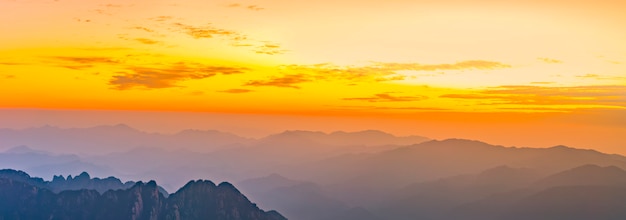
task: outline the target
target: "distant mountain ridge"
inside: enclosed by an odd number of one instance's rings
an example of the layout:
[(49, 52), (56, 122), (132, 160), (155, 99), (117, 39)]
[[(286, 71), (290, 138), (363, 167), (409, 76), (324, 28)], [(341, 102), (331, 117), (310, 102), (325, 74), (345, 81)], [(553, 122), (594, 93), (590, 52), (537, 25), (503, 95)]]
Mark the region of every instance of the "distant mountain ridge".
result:
[(200, 152), (207, 152), (234, 147), (260, 144), (266, 139), (271, 139), (278, 136), (296, 135), (300, 138), (314, 139), (320, 144), (337, 146), (344, 145), (362, 145), (366, 146), (383, 145), (403, 145), (419, 143), (428, 140), (428, 138), (417, 136), (398, 137), (384, 132), (373, 130), (354, 132), (348, 132), (338, 131), (330, 133), (307, 131), (286, 131), (282, 133), (271, 135), (260, 139), (246, 138), (231, 133), (214, 130), (206, 130), (188, 129), (172, 134), (148, 133), (133, 128), (125, 124), (105, 125), (83, 128), (61, 128), (47, 125), (47, 126), (17, 130), (4, 128), (0, 130), (0, 148), (7, 148), (19, 146), (27, 146), (48, 151), (91, 155), (118, 152), (140, 147), (145, 147), (175, 149), (190, 149)]
[[(91, 178), (87, 172), (84, 172), (74, 177), (70, 175), (66, 178), (61, 175), (53, 177), (52, 181), (46, 181), (42, 178), (38, 178), (32, 177), (25, 172), (11, 169), (2, 169), (0, 172), (0, 178), (6, 178), (25, 183), (57, 193), (68, 190), (80, 190), (85, 189), (90, 190), (94, 190), (100, 193), (103, 193), (110, 190), (130, 189), (136, 182), (132, 181), (128, 181), (124, 183), (119, 179), (111, 176), (103, 179), (99, 178)], [(165, 196), (169, 196), (169, 193), (165, 189), (158, 187), (159, 191)]]
[[(32, 178), (26, 173), (18, 171), (3, 170), (4, 175), (0, 176), (0, 219), (93, 219), (97, 220), (120, 219), (148, 219), (152, 220), (167, 219), (180, 219), (193, 220), (210, 219), (233, 220), (287, 220), (276, 211), (265, 212), (252, 203), (232, 185), (228, 183), (222, 183), (218, 185), (206, 180), (191, 181), (171, 196), (166, 197), (160, 192), (156, 182), (152, 181), (146, 183), (138, 182), (131, 187), (126, 189), (108, 190), (101, 194), (97, 191), (88, 189), (70, 190), (65, 190), (55, 193), (37, 178)], [(74, 178), (65, 179), (85, 181), (88, 175), (82, 174)]]
[(13, 147), (22, 145), (42, 149), (49, 151), (82, 154), (100, 154), (126, 150), (138, 147), (157, 147), (178, 148), (182, 147), (193, 148), (202, 151), (209, 151), (226, 147), (230, 145), (243, 144), (248, 143), (252, 139), (245, 138), (229, 133), (210, 130), (205, 131), (193, 130), (185, 130), (178, 133), (172, 134), (146, 133), (130, 127), (124, 124), (119, 124), (115, 125), (104, 125), (86, 128), (61, 128), (50, 126), (46, 126), (19, 130), (7, 129), (0, 129), (0, 140), (3, 140), (1, 147)]
[[(575, 194), (581, 197), (566, 197), (571, 200), (589, 197), (618, 203), (620, 198), (606, 197), (613, 190), (620, 196), (620, 184), (625, 184), (626, 157), (560, 145), (546, 148), (506, 147), (473, 140), (455, 139), (433, 140), (399, 137), (375, 130), (355, 132), (323, 132), (291, 130), (258, 139), (247, 139), (246, 144), (238, 143), (214, 147), (213, 143), (224, 143), (211, 131), (187, 130), (171, 136), (195, 141), (185, 142), (138, 145), (130, 140), (124, 147), (133, 147), (123, 150), (116, 150), (118, 146), (109, 148), (105, 140), (102, 147), (115, 152), (97, 155), (67, 154), (53, 154), (56, 145), (20, 146), (0, 154), (0, 164), (6, 167), (17, 165), (36, 168), (39, 173), (79, 173), (69, 170), (79, 168), (101, 170), (96, 176), (116, 176), (128, 179), (156, 179), (171, 191), (178, 189), (190, 179), (199, 179), (209, 176), (214, 180), (238, 183), (243, 192), (266, 208), (276, 209), (289, 218), (307, 220), (327, 219), (339, 220), (390, 219), (398, 220), (427, 219), (514, 219), (508, 214), (517, 213), (524, 217), (530, 209), (548, 213), (540, 208), (527, 206), (532, 202), (544, 201), (566, 202), (553, 196), (574, 193), (574, 189), (588, 189), (599, 194)], [(96, 129), (104, 134), (118, 130), (124, 132), (136, 132), (126, 126), (107, 126)], [(156, 140), (163, 141), (160, 134), (141, 133)], [(101, 139), (94, 139), (89, 147), (93, 147)], [(59, 128), (48, 127), (41, 129), (55, 130)], [(577, 208), (581, 204), (568, 204)], [(513, 208), (519, 203), (520, 210)], [(457, 217), (453, 213), (464, 214)]]
[[(390, 199), (381, 207), (381, 213), (391, 219), (403, 220), (416, 219), (461, 219), (476, 220), (535, 219), (567, 219), (572, 220), (595, 219), (626, 219), (626, 211), (622, 210), (626, 203), (626, 199), (621, 196), (626, 195), (626, 171), (613, 166), (604, 167), (588, 164), (545, 176), (533, 170), (520, 168), (498, 167), (473, 175), (467, 175), (442, 179), (413, 185), (396, 194), (396, 198)], [(493, 181), (499, 179), (504, 181)]]

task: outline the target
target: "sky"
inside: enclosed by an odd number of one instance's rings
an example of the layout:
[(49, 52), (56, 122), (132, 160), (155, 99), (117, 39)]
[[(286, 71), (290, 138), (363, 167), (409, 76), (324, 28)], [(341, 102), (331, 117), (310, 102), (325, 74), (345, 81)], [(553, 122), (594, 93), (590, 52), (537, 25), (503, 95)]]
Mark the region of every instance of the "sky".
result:
[(284, 129), (345, 130), (379, 129), (401, 135), (414, 134), (437, 138), (457, 137), (483, 140), (497, 144), (539, 147), (561, 144), (626, 154), (626, 142), (621, 140), (626, 133), (626, 27), (625, 1), (616, 0), (552, 0), (506, 1), (484, 0), (385, 0), (338, 1), (262, 0), (257, 1), (55, 0), (0, 0), (0, 107), (0, 127), (23, 127), (50, 124), (61, 126), (89, 126), (101, 123), (126, 123), (148, 131), (169, 132), (185, 128), (222, 129), (249, 136), (259, 136)]

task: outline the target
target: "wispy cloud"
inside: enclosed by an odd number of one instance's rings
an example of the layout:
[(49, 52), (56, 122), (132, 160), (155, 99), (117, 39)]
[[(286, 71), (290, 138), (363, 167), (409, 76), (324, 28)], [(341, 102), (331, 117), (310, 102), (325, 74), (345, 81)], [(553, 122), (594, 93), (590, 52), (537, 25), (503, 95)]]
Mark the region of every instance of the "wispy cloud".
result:
[(50, 57), (52, 58), (60, 60), (67, 61), (84, 64), (101, 63), (107, 63), (111, 64), (118, 63), (118, 61), (108, 57), (81, 57), (61, 56), (53, 56), (55, 57)]
[(140, 30), (151, 33), (155, 32), (154, 30), (146, 27), (138, 26), (134, 26), (136, 27), (132, 27), (133, 29)]
[(76, 56), (78, 57), (66, 56), (55, 56), (51, 57), (47, 57), (56, 61), (54, 65), (70, 69), (76, 70), (80, 70), (94, 67), (97, 64), (107, 64), (111, 65), (121, 63), (117, 60), (109, 57), (82, 57)]
[(127, 72), (113, 77), (109, 82), (115, 89), (122, 90), (137, 88), (145, 88), (152, 89), (178, 87), (177, 83), (187, 80), (195, 80), (208, 78), (220, 74), (226, 75), (233, 74), (241, 74), (248, 70), (247, 68), (217, 66), (205, 65), (197, 63), (188, 63), (180, 62), (168, 66), (159, 68), (149, 67), (130, 67), (126, 69)]
[(101, 4), (98, 9), (91, 10), (94, 12), (101, 15), (112, 16), (114, 13), (114, 11), (122, 8), (126, 6), (118, 4), (117, 4)]
[[(400, 80), (404, 80), (407, 76), (397, 73), (400, 71), (427, 71), (450, 70), (479, 69), (483, 70), (492, 69), (507, 68), (511, 67), (510, 65), (492, 61), (471, 60), (469, 61), (464, 61), (451, 64), (430, 64), (408, 63), (389, 63), (377, 62), (370, 65), (362, 66), (339, 66), (325, 63), (312, 65), (288, 65), (280, 66), (278, 71), (282, 73), (282, 76), (275, 76), (265, 81), (254, 81), (245, 85), (262, 86), (274, 86), (294, 88), (300, 88), (295, 84), (313, 81), (345, 81), (350, 84), (358, 82), (376, 82)], [(280, 80), (285, 80), (290, 83), (285, 83)]]
[(555, 84), (555, 82), (543, 81), (539, 81), (535, 82), (531, 82), (531, 84), (545, 85), (550, 84)]
[(196, 39), (207, 39), (217, 37), (230, 41), (230, 45), (236, 47), (250, 47), (253, 52), (259, 54), (270, 55), (284, 54), (287, 50), (281, 48), (281, 46), (277, 43), (272, 42), (268, 41), (259, 41), (251, 39), (247, 36), (243, 34), (236, 31), (218, 28), (214, 27), (210, 25), (199, 26), (189, 25), (178, 22), (173, 24), (174, 28), (181, 32), (190, 36)]
[(161, 42), (159, 41), (158, 41), (146, 38), (135, 38), (134, 40), (143, 44), (153, 45), (154, 44), (158, 44)]
[(257, 5), (244, 5), (237, 3), (232, 3), (234, 4), (229, 4), (228, 7), (233, 8), (242, 8), (250, 10), (257, 11), (263, 10), (265, 9)]
[(156, 16), (158, 17), (154, 17), (147, 19), (150, 20), (158, 22), (162, 22), (169, 21), (174, 19), (174, 17), (170, 16)]
[(428, 98), (427, 96), (395, 96), (390, 93), (379, 93), (369, 97), (346, 98), (343, 98), (343, 100), (357, 101), (378, 102), (406, 102), (419, 101), (424, 100)]
[(427, 71), (452, 70), (464, 70), (468, 69), (489, 70), (507, 68), (511, 68), (511, 66), (507, 64), (502, 63), (493, 61), (477, 60), (470, 60), (466, 61), (463, 61), (451, 64), (429, 64), (407, 63), (380, 63), (379, 65), (383, 68), (396, 71), (399, 70)]
[(13, 62), (0, 62), (0, 65), (14, 66), (15, 65), (27, 65), (27, 63)]
[(202, 38), (212, 38), (217, 35), (224, 36), (229, 36), (237, 34), (236, 32), (228, 30), (216, 28), (209, 25), (201, 26), (196, 26), (188, 25), (180, 23), (174, 23), (174, 26), (179, 28), (181, 31), (190, 36), (197, 39)]
[(281, 48), (279, 44), (267, 42), (257, 47), (256, 48), (254, 51), (259, 54), (264, 54), (271, 55), (282, 54), (286, 52), (286, 50), (282, 49)]
[(541, 58), (536, 58), (539, 60), (545, 63), (552, 64), (556, 64), (563, 63), (563, 61), (555, 59), (550, 58), (540, 57)]
[(625, 80), (626, 78), (626, 76), (609, 76), (597, 74), (586, 74), (584, 75), (578, 75), (575, 77), (582, 78), (586, 78), (600, 80)]
[(265, 9), (256, 5), (250, 5), (246, 7), (247, 9), (257, 11), (263, 10)]
[(420, 107), (418, 106), (400, 107), (376, 106), (370, 106), (328, 106), (336, 110), (352, 110), (350, 111), (359, 110), (392, 110), (411, 111), (447, 111), (452, 109), (433, 107)]
[(217, 92), (228, 93), (234, 94), (247, 93), (251, 92), (254, 90), (244, 89), (230, 89), (226, 90), (221, 90)]
[(586, 86), (564, 87), (517, 86), (500, 86), (469, 94), (446, 94), (439, 97), (444, 98), (467, 99), (490, 100), (489, 104), (506, 104), (536, 106), (551, 106), (585, 106), (596, 105), (610, 107), (626, 107), (626, 86), (618, 85), (607, 85), (603, 86)]
[(314, 81), (309, 76), (302, 74), (293, 74), (289, 75), (285, 75), (278, 77), (272, 77), (267, 80), (253, 80), (246, 83), (245, 86), (269, 86), (289, 88), (299, 89), (300, 88), (297, 84)]

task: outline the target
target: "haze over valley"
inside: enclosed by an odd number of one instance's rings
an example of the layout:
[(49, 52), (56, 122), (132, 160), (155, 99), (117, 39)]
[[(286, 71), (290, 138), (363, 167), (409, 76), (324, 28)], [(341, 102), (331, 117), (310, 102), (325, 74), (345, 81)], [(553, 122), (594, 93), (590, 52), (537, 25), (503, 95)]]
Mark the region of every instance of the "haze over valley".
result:
[[(172, 134), (147, 133), (122, 124), (81, 128), (61, 128), (52, 126), (24, 129), (0, 129), (3, 151), (0, 155), (0, 166), (25, 172), (52, 182), (52, 186), (64, 185), (57, 182), (76, 176), (73, 180), (112, 176), (128, 181), (156, 181), (164, 197), (176, 191), (190, 180), (203, 179), (231, 183), (245, 196), (264, 210), (275, 210), (289, 219), (456, 219), (523, 219), (553, 216), (581, 219), (597, 215), (624, 216), (618, 208), (625, 202), (617, 196), (626, 191), (626, 157), (615, 154), (607, 154), (593, 150), (559, 146), (543, 148), (497, 146), (475, 140), (456, 139), (434, 140), (420, 136), (398, 136), (375, 130), (352, 132), (337, 131), (329, 133), (298, 130), (286, 131), (261, 138), (249, 138), (230, 133), (211, 130), (185, 130)], [(129, 189), (134, 182), (124, 184), (119, 179), (117, 185), (100, 188), (99, 193), (104, 193), (109, 189)], [(587, 192), (569, 196), (568, 191)], [(597, 202), (602, 202), (602, 207), (590, 208)], [(81, 186), (88, 188), (98, 185), (89, 184)], [(572, 210), (577, 210), (580, 214), (572, 214)]]

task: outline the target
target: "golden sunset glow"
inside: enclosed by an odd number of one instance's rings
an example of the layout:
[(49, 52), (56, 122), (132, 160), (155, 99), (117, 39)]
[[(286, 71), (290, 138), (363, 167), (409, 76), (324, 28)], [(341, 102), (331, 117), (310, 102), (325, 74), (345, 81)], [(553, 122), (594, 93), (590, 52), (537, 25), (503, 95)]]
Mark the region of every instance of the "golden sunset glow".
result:
[[(546, 117), (561, 124), (556, 129), (575, 124), (620, 134), (626, 132), (624, 124), (614, 125), (615, 121), (626, 121), (626, 17), (624, 1), (499, 1), (483, 0), (405, 1), (198, 1), (44, 0), (0, 0), (0, 108), (15, 109), (115, 110), (197, 112), (310, 116), (361, 116), (375, 119), (449, 121), (489, 126), (498, 121), (513, 122), (529, 117), (541, 125), (549, 122), (534, 119)], [(620, 146), (617, 140), (609, 140), (612, 152)]]

